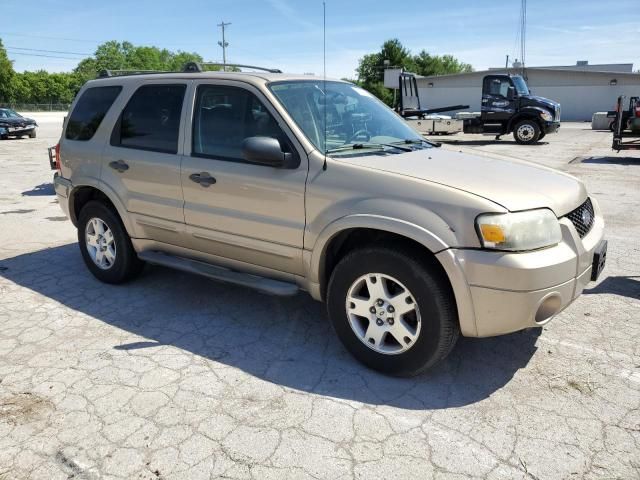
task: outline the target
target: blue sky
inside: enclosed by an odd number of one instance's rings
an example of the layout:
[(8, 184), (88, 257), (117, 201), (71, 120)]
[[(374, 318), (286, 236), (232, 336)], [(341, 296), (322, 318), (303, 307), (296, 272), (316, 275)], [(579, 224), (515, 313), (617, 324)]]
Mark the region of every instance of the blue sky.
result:
[[(116, 0), (97, 2), (86, 0), (44, 0), (30, 1), (0, 0), (0, 35), (17, 70), (69, 71), (77, 64), (78, 53), (92, 53), (99, 43), (109, 40), (127, 40), (136, 44), (155, 45), (175, 50), (196, 51), (211, 61), (221, 61), (220, 30), (216, 25), (222, 20), (233, 23), (227, 28), (228, 61), (270, 66), (293, 72), (322, 73), (322, 1), (286, 0), (237, 1), (227, 0)], [(505, 55), (517, 56), (516, 36), (520, 2), (516, 0), (381, 1), (345, 0), (327, 0), (327, 74), (332, 77), (353, 77), (358, 58), (367, 53), (377, 50), (385, 39), (397, 37), (414, 52), (423, 49), (436, 54), (451, 54), (479, 69), (504, 65)], [(614, 2), (566, 0), (528, 0), (527, 61), (528, 66), (574, 64), (576, 60), (587, 60), (591, 63), (633, 62), (635, 70), (640, 69), (640, 10), (637, 0), (618, 0)], [(35, 49), (69, 53), (40, 52)], [(49, 58), (36, 54), (67, 58)]]

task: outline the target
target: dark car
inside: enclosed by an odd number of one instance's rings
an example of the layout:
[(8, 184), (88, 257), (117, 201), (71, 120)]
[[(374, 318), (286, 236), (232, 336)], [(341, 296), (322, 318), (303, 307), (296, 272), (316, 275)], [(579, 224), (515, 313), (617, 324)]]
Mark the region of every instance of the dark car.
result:
[(38, 125), (35, 120), (23, 117), (12, 109), (6, 108), (0, 108), (0, 139), (5, 139), (11, 136), (19, 138), (27, 135), (31, 138), (36, 138), (36, 129)]

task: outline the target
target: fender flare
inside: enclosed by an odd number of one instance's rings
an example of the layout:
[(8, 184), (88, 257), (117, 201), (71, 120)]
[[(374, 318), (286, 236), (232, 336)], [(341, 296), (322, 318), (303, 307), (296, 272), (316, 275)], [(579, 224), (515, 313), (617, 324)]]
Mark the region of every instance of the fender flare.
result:
[(324, 274), (324, 260), (328, 246), (336, 235), (346, 230), (357, 228), (365, 228), (379, 230), (400, 235), (413, 240), (422, 245), (434, 254), (450, 247), (446, 242), (437, 235), (426, 229), (410, 222), (386, 216), (371, 214), (355, 214), (342, 217), (328, 224), (319, 234), (311, 250), (311, 255), (309, 273), (310, 282), (319, 283)]
[(539, 126), (542, 131), (543, 127), (542, 123), (539, 117), (540, 112), (548, 111), (539, 107), (526, 107), (520, 111), (510, 119), (507, 128), (507, 132), (512, 132), (516, 124), (522, 120), (529, 119), (535, 121)]
[(73, 187), (69, 195), (69, 215), (73, 224), (76, 225), (78, 220), (75, 215), (74, 202), (75, 193), (80, 189), (86, 187), (94, 188), (104, 194), (114, 206), (129, 236), (133, 238), (135, 237), (135, 232), (124, 205), (114, 190), (104, 183), (97, 179), (93, 178), (84, 178), (78, 182), (73, 184)]

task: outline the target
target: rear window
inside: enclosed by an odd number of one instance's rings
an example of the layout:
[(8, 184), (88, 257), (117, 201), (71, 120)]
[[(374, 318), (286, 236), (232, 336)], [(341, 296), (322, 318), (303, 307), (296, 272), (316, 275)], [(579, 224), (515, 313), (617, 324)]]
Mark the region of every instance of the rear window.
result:
[(75, 140), (86, 141), (92, 138), (100, 125), (104, 117), (123, 88), (120, 86), (107, 86), (103, 87), (95, 87), (85, 90), (75, 107), (68, 121), (65, 137), (70, 140)]
[(123, 111), (120, 119), (113, 132), (111, 144), (115, 146), (168, 153), (177, 153), (179, 132), (182, 108), (186, 85), (149, 85), (140, 87), (133, 95)]

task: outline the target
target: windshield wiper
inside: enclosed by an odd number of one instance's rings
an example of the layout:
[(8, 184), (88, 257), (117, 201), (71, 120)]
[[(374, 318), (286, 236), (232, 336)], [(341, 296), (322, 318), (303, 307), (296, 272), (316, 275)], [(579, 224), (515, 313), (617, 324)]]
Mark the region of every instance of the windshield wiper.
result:
[(438, 142), (431, 141), (426, 139), (407, 139), (397, 142), (393, 142), (399, 144), (408, 144), (406, 145), (415, 144), (421, 144), (425, 143), (434, 147), (440, 147), (442, 144)]
[(404, 147), (400, 145), (392, 143), (357, 143), (353, 144), (350, 144), (326, 150), (326, 153), (333, 153), (342, 151), (364, 149), (373, 149), (386, 147), (388, 148), (392, 148), (408, 152), (412, 151), (412, 149), (408, 147)]

